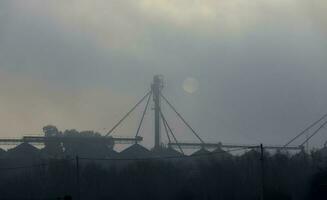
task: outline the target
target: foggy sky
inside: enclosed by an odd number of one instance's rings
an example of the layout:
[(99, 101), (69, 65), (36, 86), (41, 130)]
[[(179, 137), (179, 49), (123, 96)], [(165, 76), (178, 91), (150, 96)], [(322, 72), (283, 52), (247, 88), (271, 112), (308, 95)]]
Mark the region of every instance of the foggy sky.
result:
[[(130, 0), (68, 0), (51, 1), (31, 0), (27, 1), (11, 0), (2, 0), (0, 7), (0, 137), (11, 137), (41, 133), (41, 127), (51, 123), (61, 129), (95, 130), (104, 133), (110, 129), (137, 100), (143, 96), (150, 87), (153, 75), (162, 73), (165, 77), (165, 86), (164, 93), (206, 141), (216, 142), (282, 144), (315, 120), (327, 112), (327, 65), (327, 3), (323, 0), (191, 0), (140, 0), (136, 1)], [(195, 140), (181, 123), (176, 122), (175, 117), (171, 112), (166, 111), (177, 135), (182, 140)], [(115, 135), (134, 136), (138, 119), (136, 113)], [(152, 125), (151, 114), (148, 114), (141, 136), (147, 137), (144, 145), (152, 146)], [(185, 92), (182, 87), (183, 81), (189, 77), (196, 79), (199, 84), (198, 90), (192, 94)], [(327, 140), (326, 129), (322, 131), (311, 144), (319, 147)]]

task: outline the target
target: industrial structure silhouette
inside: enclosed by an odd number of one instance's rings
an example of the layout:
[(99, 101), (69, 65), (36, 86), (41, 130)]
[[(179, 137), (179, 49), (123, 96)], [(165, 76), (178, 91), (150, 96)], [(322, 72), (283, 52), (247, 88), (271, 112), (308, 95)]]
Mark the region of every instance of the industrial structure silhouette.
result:
[[(89, 182), (85, 180), (102, 177), (101, 175), (92, 173), (99, 173), (115, 182), (120, 181), (125, 184), (130, 177), (128, 173), (143, 173), (147, 179), (140, 178), (135, 184), (154, 184), (157, 180), (149, 178), (160, 176), (160, 180), (171, 181), (173, 176), (180, 176), (185, 183), (189, 182), (188, 177), (198, 180), (199, 184), (211, 180), (213, 185), (217, 184), (213, 174), (221, 178), (224, 174), (224, 170), (230, 171), (222, 181), (233, 180), (228, 176), (240, 175), (237, 179), (229, 182), (246, 177), (248, 183), (255, 192), (255, 196), (265, 199), (265, 195), (271, 188), (265, 179), (269, 177), (272, 181), (275, 168), (282, 171), (283, 162), (288, 161), (292, 164), (286, 171), (302, 177), (303, 181), (299, 184), (304, 188), (306, 182), (310, 176), (305, 173), (311, 165), (319, 167), (321, 163), (327, 161), (327, 147), (320, 150), (318, 156), (312, 153), (312, 158), (308, 160), (308, 156), (303, 146), (327, 124), (327, 114), (320, 118), (283, 145), (271, 145), (255, 144), (251, 145), (237, 144), (227, 144), (219, 142), (205, 142), (200, 135), (183, 117), (166, 97), (162, 94), (163, 84), (163, 76), (155, 75), (149, 92), (119, 120), (107, 134), (103, 136), (96, 132), (70, 130), (60, 131), (55, 126), (49, 125), (43, 128), (44, 136), (25, 136), (19, 139), (0, 139), (0, 145), (18, 145), (6, 151), (0, 148), (0, 176), (10, 180), (18, 174), (26, 179), (26, 170), (30, 170), (37, 174), (29, 178), (34, 182), (37, 177), (52, 177), (47, 180), (49, 189), (44, 191), (57, 191), (56, 195), (64, 195), (63, 191), (68, 191), (69, 195), (65, 198), (71, 198), (70, 194), (73, 194), (74, 199), (83, 199), (93, 198), (95, 194), (93, 189), (84, 191), (80, 188), (87, 188)], [(177, 138), (162, 109), (161, 103), (166, 103), (169, 107), (189, 129), (198, 141), (192, 142), (180, 142)], [(112, 134), (142, 102), (146, 102), (134, 137), (113, 137)], [(141, 128), (146, 114), (149, 110), (152, 98), (154, 106), (154, 147), (150, 150), (142, 146)], [(17, 187), (0, 181), (2, 192), (7, 192), (7, 197), (16, 196), (19, 200), (21, 196), (10, 190)], [(191, 194), (190, 191), (181, 192), (176, 185), (172, 185), (171, 189), (184, 195), (186, 200), (191, 196), (201, 198), (209, 194)], [(313, 133), (297, 146), (289, 146), (311, 129)], [(66, 175), (71, 182), (63, 184), (70, 188), (57, 189)], [(130, 146), (119, 152), (113, 149), (118, 144), (126, 144)], [(228, 196), (232, 194), (233, 183), (221, 192)], [(299, 151), (290, 158), (280, 152)], [(184, 152), (187, 148), (198, 149), (189, 156)], [(243, 193), (250, 196), (245, 198), (241, 195), (240, 199), (252, 199), (252, 194), (245, 189)], [(239, 157), (232, 155), (232, 152), (244, 151), (248, 151)], [(121, 188), (117, 189), (118, 193), (110, 194), (119, 199), (121, 198)], [(114, 167), (118, 167), (127, 173), (126, 177), (119, 172), (115, 171)], [(276, 150), (276, 154), (270, 157), (266, 150)], [(43, 196), (48, 197), (49, 193), (31, 195), (35, 197)], [(278, 193), (278, 199), (289, 199), (283, 195)], [(161, 195), (152, 190), (152, 195), (157, 198)], [(169, 143), (163, 144), (162, 139), (165, 135)], [(163, 173), (168, 169), (174, 173), (168, 175)], [(106, 191), (102, 191), (100, 195), (111, 195)], [(185, 169), (189, 170), (186, 174), (179, 171)], [(124, 194), (126, 199), (132, 199), (128, 194)], [(198, 179), (204, 175), (208, 178), (203, 180)], [(321, 181), (318, 176), (316, 183), (320, 185)], [(211, 196), (218, 195), (215, 189)], [(28, 193), (30, 189), (19, 189)], [(34, 145), (42, 145), (41, 149), (35, 147)], [(202, 186), (204, 191), (208, 190), (207, 186)], [(110, 172), (104, 171), (101, 167), (105, 167)], [(170, 195), (176, 195), (179, 200), (178, 194), (174, 192)], [(24, 170), (24, 174), (15, 172)], [(42, 178), (38, 185), (43, 185)], [(15, 184), (20, 186), (20, 180)], [(98, 164), (93, 167), (92, 163)], [(143, 199), (141, 194), (138, 198)], [(56, 183), (57, 179), (62, 181)], [(111, 184), (113, 188), (118, 187)]]
[[(162, 91), (164, 87), (163, 76), (159, 75), (155, 75), (150, 90), (126, 114), (103, 136), (92, 132), (84, 134), (83, 137), (77, 133), (60, 134), (56, 127), (52, 126), (48, 126), (44, 128), (44, 136), (26, 136), (17, 139), (7, 138), (0, 139), (0, 145), (19, 145), (16, 147), (7, 151), (1, 149), (0, 156), (13, 156), (20, 153), (15, 152), (22, 152), (22, 154), (36, 155), (38, 151), (43, 156), (52, 156), (61, 154), (67, 156), (90, 156), (108, 158), (142, 158), (164, 156), (181, 156), (185, 155), (184, 150), (188, 148), (199, 149), (193, 154), (195, 155), (219, 152), (223, 152), (229, 149), (260, 149), (260, 144), (249, 145), (239, 144), (227, 144), (220, 142), (206, 142), (201, 138), (199, 133), (190, 125), (167, 98), (163, 95)], [(327, 116), (326, 114), (307, 128), (297, 135), (284, 145), (263, 145), (264, 149), (285, 150), (304, 150), (304, 145), (325, 126), (327, 122), (323, 122)], [(161, 103), (165, 103), (177, 116), (191, 132), (198, 141), (192, 142), (181, 142), (177, 139), (173, 130), (162, 110)], [(111, 135), (137, 107), (138, 107), (144, 102), (146, 102), (134, 137), (113, 137)], [(146, 114), (149, 110), (152, 98), (153, 103), (154, 117), (154, 145), (151, 151), (139, 144), (143, 139), (140, 135), (142, 125)], [(290, 146), (290, 144), (321, 122), (320, 127), (318, 128), (298, 146)], [(90, 146), (92, 143), (96, 153), (90, 153), (92, 149), (88, 148), (78, 150), (74, 149), (65, 149), (63, 146), (64, 143), (86, 145)], [(132, 144), (119, 153), (113, 150), (116, 144)], [(56, 153), (48, 151), (48, 149), (56, 146), (62, 148)], [(163, 130), (168, 140), (167, 144), (162, 144)], [(44, 145), (44, 148), (40, 150), (31, 145)], [(99, 152), (99, 146), (106, 147)]]

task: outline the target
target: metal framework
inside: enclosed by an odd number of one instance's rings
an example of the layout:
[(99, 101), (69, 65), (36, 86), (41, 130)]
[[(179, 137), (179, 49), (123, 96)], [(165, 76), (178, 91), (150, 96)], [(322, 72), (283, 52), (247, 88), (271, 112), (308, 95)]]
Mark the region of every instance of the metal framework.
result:
[(154, 149), (159, 149), (160, 147), (161, 133), (161, 125), (160, 120), (161, 116), (160, 112), (161, 106), (161, 96), (160, 96), (163, 85), (162, 76), (158, 75), (155, 75), (153, 79), (152, 89), (154, 106), (154, 127), (155, 131), (154, 136), (155, 134), (154, 145)]
[[(165, 129), (167, 137), (169, 141), (168, 146), (174, 148), (178, 148), (183, 154), (183, 148), (209, 148), (207, 149), (218, 148), (232, 149), (239, 148), (259, 148), (261, 145), (226, 144), (220, 143), (208, 143), (204, 141), (170, 102), (162, 93), (163, 85), (163, 79), (161, 75), (155, 75), (153, 78), (153, 82), (151, 85), (151, 90), (149, 91), (115, 124), (105, 136), (93, 137), (79, 137), (57, 136), (52, 137), (34, 136), (25, 136), (21, 138), (8, 139), (0, 139), (0, 145), (13, 145), (21, 143), (43, 144), (47, 142), (66, 142), (77, 141), (100, 142), (110, 145), (121, 144), (131, 144), (140, 142), (144, 139), (139, 136), (140, 130), (150, 103), (151, 96), (154, 104), (154, 149), (161, 148), (161, 122)], [(327, 121), (323, 121), (323, 120), (327, 118), (327, 114), (326, 114), (313, 123), (293, 138), (283, 146), (273, 145), (268, 145), (263, 148), (268, 149), (274, 149), (297, 150), (303, 150), (303, 145), (307, 142), (323, 128), (327, 125)], [(161, 109), (161, 98), (171, 108), (178, 117), (191, 131), (200, 142), (179, 142), (176, 137), (166, 119)], [(113, 137), (109, 135), (118, 127), (145, 99), (146, 103), (134, 138), (118, 137)], [(306, 140), (298, 146), (288, 146), (295, 140), (314, 127), (321, 122), (323, 124), (311, 134)], [(170, 134), (173, 138), (174, 142), (171, 141)]]
[(124, 120), (140, 105), (146, 98), (147, 97), (151, 94), (151, 91), (149, 91), (134, 107), (128, 112), (126, 113), (122, 119), (117, 122), (119, 123), (116, 123), (113, 127), (105, 136), (109, 136)]
[[(230, 149), (243, 148), (259, 148), (260, 146), (260, 144), (249, 145), (239, 144), (232, 144), (212, 143), (202, 143), (184, 142), (176, 143), (170, 142), (172, 143), (168, 143), (168, 147), (169, 146), (174, 148), (179, 147), (190, 149), (199, 148), (205, 148), (209, 149), (220, 148)], [(264, 145), (265, 150), (266, 149), (275, 150), (281, 149), (294, 150), (301, 150), (304, 148), (301, 146), (290, 146), (286, 147), (275, 145)]]
[(54, 137), (34, 136), (25, 136), (21, 138), (5, 139), (0, 139), (0, 144), (3, 145), (14, 145), (22, 143), (29, 143), (38, 145), (39, 144), (43, 144), (46, 142), (65, 142), (84, 141), (97, 143), (102, 142), (100, 143), (105, 143), (109, 145), (120, 144), (129, 144), (142, 141), (143, 139), (142, 137), (138, 136), (134, 138), (116, 137), (105, 137), (101, 136), (97, 137), (74, 137), (64, 136)]

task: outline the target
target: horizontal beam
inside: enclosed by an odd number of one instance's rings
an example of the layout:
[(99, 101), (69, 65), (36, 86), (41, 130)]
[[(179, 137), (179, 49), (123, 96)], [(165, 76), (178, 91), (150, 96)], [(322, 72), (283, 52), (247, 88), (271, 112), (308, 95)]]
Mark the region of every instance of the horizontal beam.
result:
[(13, 139), (8, 138), (0, 139), (0, 145), (13, 145), (26, 142), (26, 143), (37, 144), (43, 144), (47, 142), (87, 142), (104, 143), (109, 145), (118, 144), (128, 144), (142, 141), (144, 139), (143, 138), (139, 136), (134, 138), (116, 137), (105, 137), (101, 136), (97, 137), (71, 137), (67, 136), (53, 137), (33, 136), (25, 136), (22, 138), (11, 138)]
[(137, 142), (141, 142), (143, 139), (143, 137), (139, 136), (134, 137), (136, 138), (132, 138), (118, 137), (112, 137), (112, 141), (113, 140), (115, 144), (128, 144)]
[(181, 146), (183, 148), (202, 148), (200, 147), (209, 148), (214, 148), (221, 147), (221, 143), (190, 143), (192, 142), (188, 143), (186, 142), (174, 143), (170, 142), (172, 143), (168, 143), (168, 146), (176, 148), (175, 147)]
[[(210, 148), (224, 148), (228, 149), (239, 148), (259, 148), (260, 146), (259, 144), (253, 145), (234, 144), (213, 143), (197, 143), (187, 142), (184, 142), (180, 143), (168, 143), (168, 146), (175, 148), (176, 148), (179, 146), (181, 146), (183, 148)], [(264, 145), (264, 148), (267, 149), (279, 149), (296, 150), (300, 150), (304, 147), (298, 146), (290, 146), (286, 147), (275, 145)]]

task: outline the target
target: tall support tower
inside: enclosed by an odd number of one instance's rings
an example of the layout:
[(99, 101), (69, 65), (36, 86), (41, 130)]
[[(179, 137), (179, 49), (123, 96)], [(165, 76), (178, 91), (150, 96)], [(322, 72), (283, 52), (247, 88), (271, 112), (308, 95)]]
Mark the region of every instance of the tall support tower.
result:
[(153, 79), (152, 88), (153, 97), (154, 105), (154, 128), (155, 133), (154, 142), (154, 149), (156, 149), (160, 148), (160, 133), (161, 129), (160, 124), (160, 119), (161, 99), (161, 91), (163, 87), (163, 79), (162, 75), (155, 75)]

